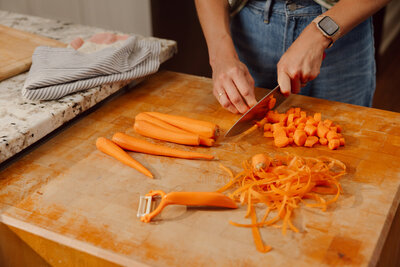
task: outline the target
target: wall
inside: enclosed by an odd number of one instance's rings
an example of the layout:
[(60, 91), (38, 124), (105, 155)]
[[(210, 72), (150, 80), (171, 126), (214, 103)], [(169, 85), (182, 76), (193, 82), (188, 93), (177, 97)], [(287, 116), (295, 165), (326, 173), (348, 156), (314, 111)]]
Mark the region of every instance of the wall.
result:
[(146, 36), (152, 36), (151, 13), (150, 0), (0, 0), (0, 9), (19, 13), (33, 15), (47, 18), (58, 19), (86, 25), (94, 26), (110, 30), (120, 31), (126, 33), (134, 33)]

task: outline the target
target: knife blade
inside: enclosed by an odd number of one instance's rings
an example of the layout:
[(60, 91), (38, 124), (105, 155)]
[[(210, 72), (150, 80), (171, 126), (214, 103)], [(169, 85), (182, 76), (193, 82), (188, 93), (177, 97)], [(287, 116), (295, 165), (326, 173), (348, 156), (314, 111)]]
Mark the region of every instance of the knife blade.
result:
[(279, 85), (272, 90), (268, 93), (255, 105), (244, 114), (230, 129), (226, 132), (225, 137), (229, 137), (237, 135), (245, 131), (250, 128), (254, 125), (256, 121), (260, 120), (265, 117), (267, 113), (270, 109), (269, 104), (272, 98), (276, 98), (276, 102), (273, 108), (277, 107), (285, 101), (286, 97), (281, 93)]

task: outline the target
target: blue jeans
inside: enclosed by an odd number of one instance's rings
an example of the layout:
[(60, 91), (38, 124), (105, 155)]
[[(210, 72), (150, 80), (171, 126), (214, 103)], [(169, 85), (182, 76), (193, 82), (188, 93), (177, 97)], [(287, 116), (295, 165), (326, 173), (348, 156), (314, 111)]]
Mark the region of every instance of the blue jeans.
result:
[[(327, 10), (311, 0), (297, 0), (293, 1), (275, 0), (268, 0), (260, 1), (250, 0), (247, 5), (231, 20), (231, 31), (233, 40), (240, 59), (248, 68), (258, 87), (274, 88), (277, 84), (277, 64), (283, 54), (312, 20)], [(326, 57), (322, 63), (319, 76), (314, 80), (307, 83), (306, 87), (302, 88), (300, 94), (330, 100), (365, 106), (371, 106), (376, 82), (375, 76), (376, 72), (375, 66), (372, 18), (369, 18), (337, 41), (332, 47), (326, 50)]]

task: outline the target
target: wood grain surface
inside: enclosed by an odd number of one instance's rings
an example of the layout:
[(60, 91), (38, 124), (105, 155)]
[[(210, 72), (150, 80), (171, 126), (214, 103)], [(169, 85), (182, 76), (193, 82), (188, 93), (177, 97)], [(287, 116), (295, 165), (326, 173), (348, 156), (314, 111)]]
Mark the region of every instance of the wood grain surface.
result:
[(12, 28), (0, 24), (0, 81), (11, 77), (26, 71), (30, 68), (32, 61), (32, 55), (36, 47), (41, 46), (64, 47), (67, 45), (56, 40)]
[[(324, 116), (342, 125), (347, 145), (333, 152), (323, 145), (313, 148), (289, 147), (281, 149), (275, 148), (271, 139), (264, 138), (261, 132), (255, 131), (249, 135), (218, 140), (217, 145), (211, 148), (168, 145), (173, 147), (213, 154), (217, 158), (213, 161), (176, 159), (130, 152), (130, 155), (147, 167), (156, 177), (152, 180), (95, 149), (95, 139), (100, 136), (110, 137), (119, 130), (138, 137), (132, 127), (135, 115), (143, 111), (157, 111), (217, 122), (225, 132), (239, 116), (222, 109), (212, 95), (212, 83), (210, 79), (171, 72), (160, 72), (141, 84), (107, 103), (19, 160), (0, 172), (0, 219), (3, 223), (121, 265), (196, 266), (266, 266), (342, 266), (372, 266), (377, 263), (399, 202), (400, 168), (400, 114), (301, 96), (291, 96), (278, 110), (283, 111), (294, 105), (310, 112), (322, 112)], [(277, 153), (290, 152), (305, 156), (328, 155), (344, 162), (348, 168), (348, 173), (341, 181), (344, 193), (326, 212), (302, 206), (294, 215), (294, 223), (301, 233), (290, 232), (283, 237), (279, 228), (260, 228), (263, 241), (274, 248), (270, 253), (262, 254), (256, 251), (250, 229), (231, 226), (228, 221), (250, 223), (245, 217), (246, 207), (235, 210), (186, 208), (181, 206), (169, 206), (153, 223), (143, 224), (136, 216), (140, 196), (155, 188), (167, 191), (213, 191), (225, 183), (229, 177), (219, 166), (220, 162), (237, 173), (242, 162), (258, 152)]]

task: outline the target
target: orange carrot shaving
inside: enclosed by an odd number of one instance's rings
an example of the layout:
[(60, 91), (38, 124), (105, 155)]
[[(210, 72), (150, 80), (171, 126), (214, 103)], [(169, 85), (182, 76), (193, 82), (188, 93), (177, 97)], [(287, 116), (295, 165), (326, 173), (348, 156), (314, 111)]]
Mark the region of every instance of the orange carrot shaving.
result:
[[(234, 226), (251, 228), (255, 244), (257, 250), (264, 253), (272, 248), (263, 244), (259, 228), (270, 226), (280, 229), (285, 236), (288, 230), (299, 232), (292, 220), (295, 214), (296, 209), (300, 208), (301, 203), (306, 206), (318, 208), (323, 211), (327, 211), (328, 206), (338, 200), (340, 194), (342, 190), (339, 180), (342, 176), (346, 174), (346, 166), (340, 161), (327, 157), (300, 157), (292, 154), (288, 154), (284, 156), (269, 157), (270, 161), (269, 168), (260, 170), (256, 165), (247, 161), (243, 162), (243, 171), (234, 176), (234, 174), (230, 174), (231, 180), (224, 186), (217, 191), (222, 192), (228, 191), (230, 198), (247, 206), (245, 217), (251, 217), (251, 224), (246, 224), (229, 221)], [(265, 213), (261, 221), (257, 221), (256, 207), (258, 208), (266, 207)], [(334, 196), (329, 198), (329, 194)]]

